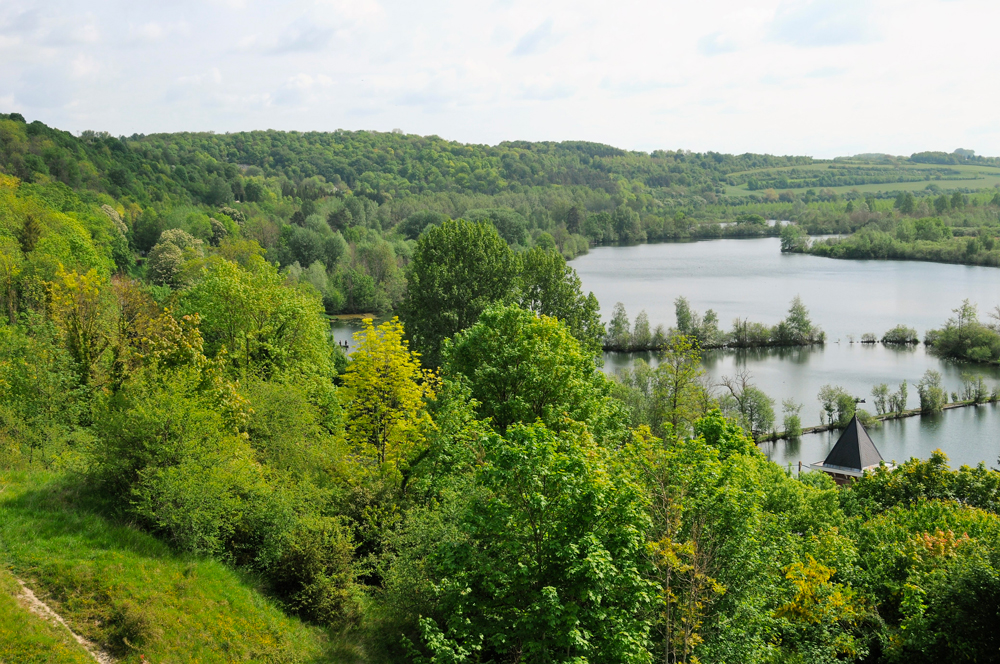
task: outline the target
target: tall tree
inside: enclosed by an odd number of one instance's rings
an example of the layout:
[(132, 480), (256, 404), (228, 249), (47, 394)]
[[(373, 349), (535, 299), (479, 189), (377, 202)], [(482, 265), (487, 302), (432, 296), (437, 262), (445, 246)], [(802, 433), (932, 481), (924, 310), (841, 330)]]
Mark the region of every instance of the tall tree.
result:
[(565, 429), (567, 419), (589, 423), (601, 436), (608, 427), (609, 402), (605, 399), (611, 386), (595, 366), (593, 355), (582, 348), (561, 322), (547, 316), (540, 316), (515, 306), (497, 306), (486, 310), (476, 324), (445, 344), (445, 374), (466, 376), (472, 386), (472, 396), (479, 404), (477, 408), (480, 417), (492, 419), (492, 426), (503, 435), (512, 424), (541, 421), (554, 430)]
[(583, 296), (580, 280), (575, 270), (567, 265), (561, 254), (536, 247), (518, 256), (520, 271), (520, 289), (519, 298), (521, 306), (532, 311), (557, 318), (564, 323), (586, 349), (596, 354), (600, 351), (605, 333), (599, 312), (599, 305), (593, 293)]
[(443, 340), (474, 324), (484, 310), (492, 303), (509, 301), (513, 298), (517, 272), (516, 258), (503, 239), (491, 225), (454, 219), (429, 230), (420, 237), (407, 273), (407, 291), (401, 306), (406, 330), (426, 366), (439, 366), (441, 359), (441, 347)]
[(369, 448), (380, 465), (388, 461), (399, 463), (410, 450), (422, 424), (429, 424), (429, 418), (425, 409), (425, 401), (434, 396), (438, 379), (432, 371), (421, 369), (418, 355), (408, 348), (408, 343), (403, 337), (403, 327), (396, 317), (375, 329), (371, 319), (364, 319), (364, 329), (354, 335), (358, 347), (344, 376), (344, 399), (348, 438), (358, 449)]
[(333, 347), (329, 344), (321, 297), (311, 288), (290, 288), (276, 268), (258, 256), (252, 256), (246, 268), (220, 258), (214, 260), (198, 284), (185, 294), (182, 300), (184, 313), (199, 313), (203, 319), (202, 330), (208, 355), (214, 357), (224, 351), (229, 364), (240, 374), (268, 377), (284, 372), (306, 374), (331, 375)]
[(86, 385), (91, 382), (98, 363), (111, 342), (110, 323), (113, 318), (112, 307), (105, 284), (93, 269), (82, 275), (75, 272), (66, 272), (60, 264), (56, 277), (50, 288), (52, 317), (64, 337), (67, 349), (76, 364), (81, 383)]
[(609, 324), (606, 339), (606, 345), (615, 350), (627, 350), (631, 343), (631, 331), (626, 310), (622, 302), (617, 302), (614, 307), (611, 320)]
[(505, 438), (494, 435), (485, 440), (483, 462), (477, 467), (474, 492), (458, 525), (460, 539), (442, 542), (428, 560), (439, 594), (436, 616), (421, 619), (424, 644), (434, 662), (590, 662), (594, 664), (647, 664), (648, 613), (653, 587), (645, 580), (646, 554), (644, 536), (649, 524), (638, 488), (617, 466), (611, 453), (596, 445), (584, 432), (572, 431), (557, 435), (538, 425), (512, 427)]

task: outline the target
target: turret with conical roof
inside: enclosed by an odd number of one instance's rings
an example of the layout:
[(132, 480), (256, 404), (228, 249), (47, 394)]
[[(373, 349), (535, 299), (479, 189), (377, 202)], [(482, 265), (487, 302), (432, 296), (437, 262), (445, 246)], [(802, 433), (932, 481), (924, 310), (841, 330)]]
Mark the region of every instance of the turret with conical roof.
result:
[(823, 462), (813, 464), (809, 467), (829, 473), (838, 484), (844, 484), (855, 478), (861, 477), (864, 471), (877, 467), (883, 462), (883, 458), (875, 446), (864, 427), (855, 415), (851, 420), (829, 454)]

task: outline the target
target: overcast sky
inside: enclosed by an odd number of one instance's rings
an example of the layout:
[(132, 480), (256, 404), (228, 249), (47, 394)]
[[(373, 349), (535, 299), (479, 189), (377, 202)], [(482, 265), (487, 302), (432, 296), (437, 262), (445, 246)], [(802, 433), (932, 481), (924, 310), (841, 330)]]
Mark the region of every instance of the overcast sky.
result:
[(234, 131), (265, 128), (307, 130), (364, 129), (438, 135), (460, 141), (495, 144), (504, 140), (591, 140), (642, 151), (660, 148), (832, 156), (869, 152), (908, 154), (920, 150), (975, 149), (979, 154), (1000, 155), (998, 4), (995, 0), (773, 0), (601, 1), (306, 0), (276, 3), (251, 0), (102, 1), (0, 0), (0, 111), (13, 111), (75, 133), (88, 128), (122, 134), (188, 130)]

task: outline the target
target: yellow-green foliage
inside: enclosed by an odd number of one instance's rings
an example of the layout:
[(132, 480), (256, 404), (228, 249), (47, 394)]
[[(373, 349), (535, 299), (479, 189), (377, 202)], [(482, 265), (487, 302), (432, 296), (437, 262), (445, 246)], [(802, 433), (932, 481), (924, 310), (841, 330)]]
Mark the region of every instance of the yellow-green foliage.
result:
[(201, 327), (206, 343), (207, 354), (214, 358), (224, 347), (233, 369), (241, 375), (256, 375), (269, 378), (284, 372), (292, 374), (329, 376), (332, 371), (333, 350), (327, 339), (327, 325), (323, 316), (322, 302), (318, 295), (305, 289), (288, 287), (276, 268), (258, 256), (252, 256), (245, 267), (220, 259), (211, 262), (199, 283), (185, 295), (183, 306), (186, 313), (200, 313), (203, 322)]
[[(1, 241), (8, 238), (17, 241), (26, 220), (31, 216), (40, 224), (40, 235), (32, 251), (21, 257), (25, 264), (24, 271), (28, 274), (36, 274), (37, 278), (48, 281), (53, 279), (59, 264), (85, 272), (93, 268), (103, 276), (109, 276), (114, 266), (107, 244), (96, 245), (89, 225), (95, 230), (102, 230), (103, 239), (108, 239), (115, 231), (109, 218), (104, 218), (103, 222), (94, 214), (86, 215), (77, 211), (64, 212), (44, 198), (39, 188), (20, 184), (17, 179), (0, 174), (0, 243), (6, 249), (9, 243)], [(85, 224), (81, 218), (86, 216), (89, 223)], [(78, 201), (68, 207), (80, 206)]]
[[(0, 473), (0, 563), (10, 567), (36, 591), (77, 633), (101, 645), (125, 662), (139, 662), (142, 655), (150, 662), (322, 662), (327, 660), (327, 637), (320, 629), (308, 627), (285, 615), (243, 578), (218, 562), (177, 554), (162, 542), (131, 527), (114, 524), (82, 507), (80, 494), (46, 474)], [(0, 658), (9, 663), (35, 661), (5, 654), (34, 638), (41, 645), (47, 642), (43, 631), (36, 636), (27, 628), (10, 635), (8, 615), (20, 620), (3, 596), (10, 583), (0, 581)], [(48, 662), (76, 662), (81, 660), (49, 658), (36, 660)]]
[(364, 319), (364, 329), (354, 335), (359, 348), (352, 355), (353, 360), (344, 377), (344, 397), (348, 438), (363, 456), (374, 454), (380, 464), (388, 461), (398, 463), (411, 451), (417, 433), (421, 427), (431, 424), (424, 408), (425, 400), (433, 398), (438, 381), (436, 372), (420, 368), (419, 355), (409, 349), (408, 342), (403, 339), (404, 329), (396, 317), (375, 329), (371, 319)]

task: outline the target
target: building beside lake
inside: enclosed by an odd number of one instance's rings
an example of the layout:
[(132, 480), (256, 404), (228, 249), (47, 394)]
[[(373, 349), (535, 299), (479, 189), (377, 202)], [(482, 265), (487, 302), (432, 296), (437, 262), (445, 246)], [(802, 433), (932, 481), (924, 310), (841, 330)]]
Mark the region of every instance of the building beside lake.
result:
[(838, 485), (847, 484), (862, 476), (865, 470), (872, 470), (885, 461), (855, 414), (824, 461), (809, 465), (810, 468), (824, 472), (830, 475)]

